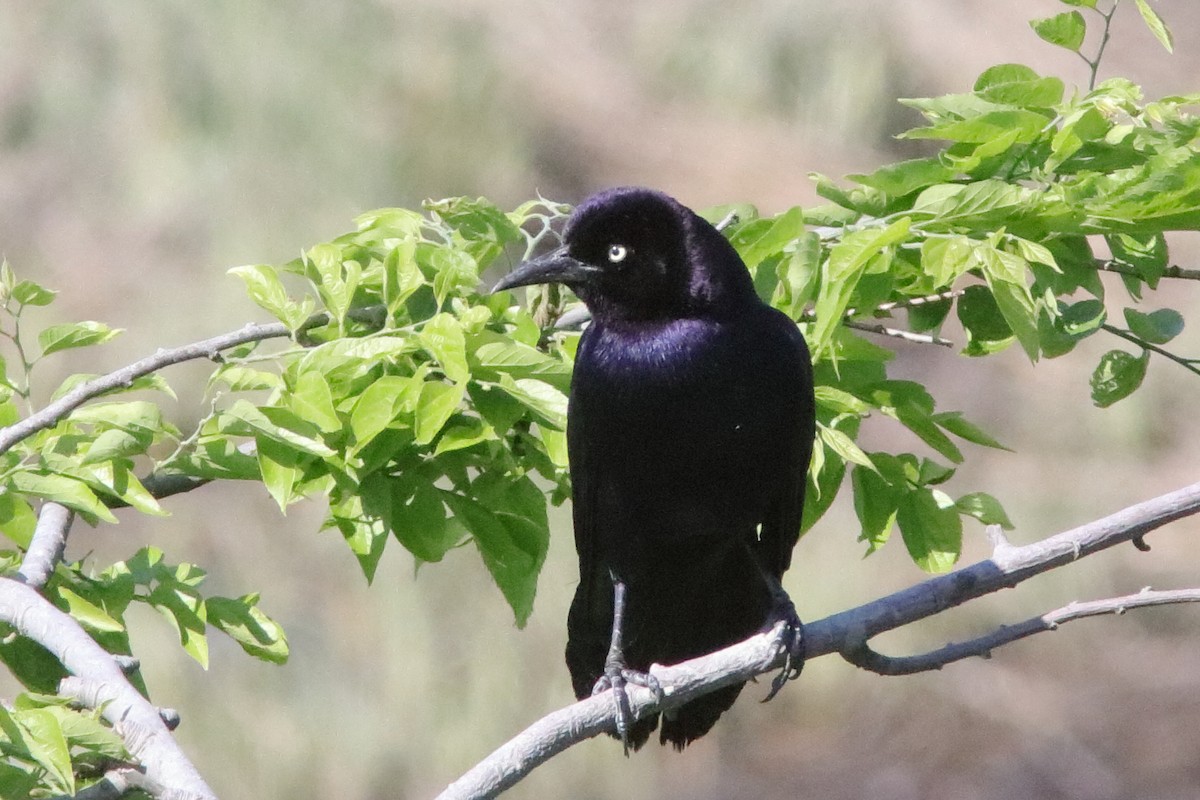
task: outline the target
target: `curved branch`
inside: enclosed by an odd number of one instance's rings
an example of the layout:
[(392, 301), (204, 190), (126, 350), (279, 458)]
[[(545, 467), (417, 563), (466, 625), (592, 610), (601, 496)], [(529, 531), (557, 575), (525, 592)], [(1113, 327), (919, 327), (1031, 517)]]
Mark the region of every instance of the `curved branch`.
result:
[(1135, 594), (1095, 601), (1075, 602), (1038, 617), (1034, 617), (1013, 625), (1005, 625), (988, 634), (968, 641), (952, 644), (924, 654), (902, 657), (891, 657), (880, 654), (865, 643), (842, 652), (842, 656), (850, 663), (865, 670), (888, 676), (909, 675), (932, 670), (938, 670), (950, 663), (974, 656), (989, 658), (992, 650), (1037, 633), (1056, 630), (1063, 623), (1078, 619), (1105, 614), (1122, 614), (1131, 609), (1172, 604), (1200, 602), (1200, 588), (1165, 591), (1154, 591), (1147, 588)]
[[(1016, 585), (1029, 578), (1091, 554), (1140, 537), (1172, 521), (1200, 512), (1200, 482), (1176, 491), (1130, 507), (1109, 516), (1025, 546), (1014, 546), (999, 540), (992, 558), (929, 580), (861, 606), (806, 625), (804, 631), (807, 658), (858, 650), (873, 636), (937, 614), (975, 598)], [(483, 760), (440, 794), (438, 800), (493, 797), (511, 787), (544, 761), (573, 745), (613, 728), (611, 697), (605, 692), (545, 716)], [(664, 698), (659, 702), (651, 691), (636, 686), (627, 689), (631, 711), (637, 717), (674, 707), (708, 692), (782, 667), (785, 655), (775, 629), (712, 654), (669, 667), (653, 666), (651, 671), (664, 687)]]
[(892, 337), (919, 344), (932, 344), (952, 348), (955, 344), (947, 339), (929, 334), (921, 334), (885, 326), (881, 324), (864, 322), (846, 319), (841, 323), (846, 327), (876, 334)]
[(1194, 373), (1200, 375), (1200, 369), (1197, 365), (1196, 359), (1187, 359), (1176, 355), (1153, 343), (1146, 341), (1130, 332), (1103, 322), (1100, 327), (1104, 330), (1137, 346), (1167, 358)]
[(15, 580), (0, 577), (0, 619), (12, 625), (18, 632), (45, 647), (75, 678), (65, 678), (60, 689), (65, 695), (77, 691), (83, 700), (97, 708), (125, 743), (129, 751), (145, 766), (147, 778), (169, 788), (165, 796), (215, 800), (215, 795), (172, 737), (158, 710), (128, 682), (116, 660), (104, 650), (69, 616), (56, 608), (33, 588)]
[[(1096, 269), (1142, 278), (1142, 274), (1136, 267), (1112, 260), (1096, 259), (1095, 263)], [(1164, 269), (1162, 277), (1190, 280), (1200, 280), (1200, 270), (1185, 268), (1177, 266), (1169, 266)]]
[[(246, 343), (287, 336), (293, 333), (282, 323), (249, 324), (240, 330), (179, 347), (161, 350), (122, 368), (83, 383), (39, 411), (20, 421), (0, 430), (0, 453), (5, 452), (17, 443), (40, 430), (51, 427), (72, 411), (87, 401), (108, 392), (129, 386), (137, 379), (169, 366), (201, 358), (216, 359), (221, 351)], [(318, 315), (305, 322), (300, 331), (322, 324), (329, 318), (325, 315)]]
[(47, 501), (42, 505), (31, 541), (17, 573), (19, 579), (27, 585), (39, 589), (44, 586), (63, 557), (68, 533), (75, 516), (73, 511), (58, 503)]

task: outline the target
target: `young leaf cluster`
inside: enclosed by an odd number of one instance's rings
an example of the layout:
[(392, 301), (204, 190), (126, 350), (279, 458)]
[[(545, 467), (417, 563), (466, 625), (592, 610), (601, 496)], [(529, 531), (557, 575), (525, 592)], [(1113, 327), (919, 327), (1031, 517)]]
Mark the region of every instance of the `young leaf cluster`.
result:
[[(537, 201), (506, 215), (482, 199), (455, 199), (428, 203), (424, 212), (386, 208), (360, 217), (357, 231), (316, 246), (282, 268), (259, 266), (235, 268), (255, 301), (298, 333), (297, 347), (267, 356), (256, 345), (229, 354), (211, 384), (232, 393), (257, 392), (262, 397), (222, 403), (172, 465), (197, 476), (260, 479), (281, 508), (310, 495), (328, 497), (330, 526), (338, 528), (370, 580), (389, 538), (394, 538), (420, 562), (438, 562), (451, 549), (472, 542), (522, 625), (531, 613), (537, 575), (549, 545), (545, 487), (560, 501), (568, 492), (564, 433), (573, 336), (545, 341), (533, 316), (503, 297), (480, 294), (480, 272), (530, 237), (546, 234), (546, 220), (561, 217), (562, 210)], [(284, 285), (296, 283), (304, 294), (296, 300)], [(324, 312), (321, 325), (307, 324), (317, 310)], [(232, 444), (238, 438), (254, 442), (250, 450)]]

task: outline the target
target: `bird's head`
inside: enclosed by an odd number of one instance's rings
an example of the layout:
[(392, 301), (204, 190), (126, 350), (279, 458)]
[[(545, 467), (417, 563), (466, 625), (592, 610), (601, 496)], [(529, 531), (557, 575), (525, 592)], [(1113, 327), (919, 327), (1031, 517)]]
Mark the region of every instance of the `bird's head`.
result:
[(569, 287), (586, 303), (594, 316), (600, 319), (673, 319), (699, 313), (724, 296), (753, 297), (753, 287), (746, 269), (729, 243), (708, 223), (664, 193), (642, 188), (619, 188), (595, 194), (576, 208), (563, 231), (563, 246), (523, 264), (496, 284), (494, 291), (535, 284), (560, 283)]

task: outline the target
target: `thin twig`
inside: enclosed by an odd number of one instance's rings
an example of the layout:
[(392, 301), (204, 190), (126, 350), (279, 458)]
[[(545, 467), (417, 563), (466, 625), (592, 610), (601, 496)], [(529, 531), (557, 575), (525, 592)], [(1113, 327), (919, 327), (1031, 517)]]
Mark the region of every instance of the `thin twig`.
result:
[[(0, 430), (0, 453), (5, 452), (17, 443), (40, 430), (51, 427), (68, 414), (89, 400), (111, 391), (129, 386), (136, 379), (155, 372), (165, 367), (196, 359), (215, 358), (221, 351), (243, 344), (291, 335), (291, 331), (283, 323), (250, 324), (238, 331), (220, 335), (198, 342), (170, 349), (165, 349), (105, 375), (81, 384), (57, 400), (19, 422)], [(328, 321), (327, 315), (317, 315), (302, 326), (301, 331)]]
[[(1133, 540), (1168, 523), (1200, 512), (1200, 482), (1176, 491), (1130, 507), (1102, 519), (1025, 546), (998, 547), (992, 558), (930, 579), (902, 591), (804, 626), (806, 656), (810, 658), (851, 650), (879, 634), (937, 614), (965, 602), (1016, 585), (1029, 578), (1104, 549)], [(547, 715), (476, 765), (443, 792), (438, 799), (492, 798), (513, 786), (539, 765), (572, 745), (614, 728), (612, 699), (606, 692)], [(780, 668), (786, 658), (776, 629), (712, 654), (669, 667), (653, 666), (651, 671), (664, 689), (664, 699), (658, 700), (651, 691), (637, 687), (626, 689), (632, 714), (638, 718), (668, 709), (712, 691)]]
[(1130, 332), (1103, 322), (1101, 328), (1108, 332), (1142, 348), (1167, 358), (1200, 376), (1200, 368), (1197, 364), (1196, 360), (1180, 357), (1152, 343), (1146, 341)]
[(893, 657), (882, 655), (863, 642), (842, 652), (843, 659), (863, 669), (887, 676), (907, 675), (939, 669), (948, 664), (971, 657), (989, 658), (992, 650), (1040, 632), (1056, 630), (1063, 623), (1082, 618), (1106, 614), (1121, 614), (1130, 609), (1173, 604), (1200, 602), (1200, 588), (1165, 591), (1154, 591), (1147, 589), (1132, 595), (1088, 602), (1074, 602), (1064, 607), (1013, 625), (1005, 625), (986, 635), (963, 642), (951, 644), (937, 650), (915, 656)]
[[(72, 411), (91, 399), (112, 391), (130, 386), (136, 379), (173, 365), (199, 359), (218, 359), (222, 351), (244, 344), (294, 335), (299, 338), (304, 332), (331, 322), (329, 314), (322, 312), (310, 317), (294, 331), (282, 323), (248, 324), (239, 330), (171, 349), (161, 349), (156, 353), (110, 373), (83, 383), (39, 411), (20, 421), (0, 430), (0, 455), (17, 443), (39, 431), (53, 426)], [(347, 316), (377, 327), (383, 325), (387, 312), (382, 305), (351, 309)]]
[(1090, 92), (1095, 89), (1098, 71), (1105, 49), (1110, 39), (1110, 32), (1112, 18), (1116, 10), (1117, 4), (1115, 1), (1107, 13), (1102, 12), (1093, 5), (1092, 9), (1104, 19), (1104, 26), (1101, 40), (1094, 59), (1089, 59), (1076, 51), (1079, 56), (1089, 65), (1090, 71), (1088, 88)]
[(842, 324), (850, 328), (901, 339), (906, 341), (923, 344), (932, 344), (951, 348), (955, 345), (952, 341), (930, 334), (922, 334), (889, 327), (879, 324), (846, 319)]
[[(1136, 277), (1143, 278), (1142, 274), (1135, 266), (1112, 260), (1097, 258), (1094, 262), (1098, 270)], [(1164, 267), (1162, 277), (1189, 280), (1200, 280), (1200, 270), (1173, 266)]]
[(718, 232), (723, 232), (728, 227), (740, 221), (740, 217), (736, 211), (731, 210), (718, 222), (714, 226)]
[[(941, 292), (929, 295), (908, 298), (882, 304), (872, 309), (870, 313), (883, 313), (899, 308), (908, 308), (952, 299), (961, 296), (965, 293), (965, 289), (950, 289)], [(851, 311), (847, 314), (854, 314), (858, 311)]]

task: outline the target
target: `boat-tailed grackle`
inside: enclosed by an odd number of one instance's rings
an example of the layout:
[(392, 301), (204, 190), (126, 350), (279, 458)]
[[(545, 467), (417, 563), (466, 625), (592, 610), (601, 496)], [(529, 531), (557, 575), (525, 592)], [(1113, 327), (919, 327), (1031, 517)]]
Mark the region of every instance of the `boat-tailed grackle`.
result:
[[(719, 649), (786, 620), (793, 660), (772, 688), (797, 672), (802, 658), (801, 625), (780, 583), (799, 535), (806, 477), (814, 436), (814, 400), (809, 352), (795, 322), (757, 298), (750, 274), (732, 246), (713, 226), (665, 194), (641, 188), (621, 188), (595, 194), (575, 209), (564, 230), (562, 248), (523, 264), (496, 285), (495, 290), (549, 282), (566, 284), (586, 303), (594, 319), (580, 340), (570, 394), (568, 439), (580, 581), (569, 613), (566, 658), (578, 698), (612, 687), (617, 708), (618, 734), (627, 747), (640, 748), (659, 724), (658, 715), (631, 720), (624, 691), (626, 682), (658, 687), (648, 671), (652, 663), (672, 664)], [(718, 690), (663, 714), (660, 738), (680, 749), (707, 732), (743, 689), (741, 683)]]

